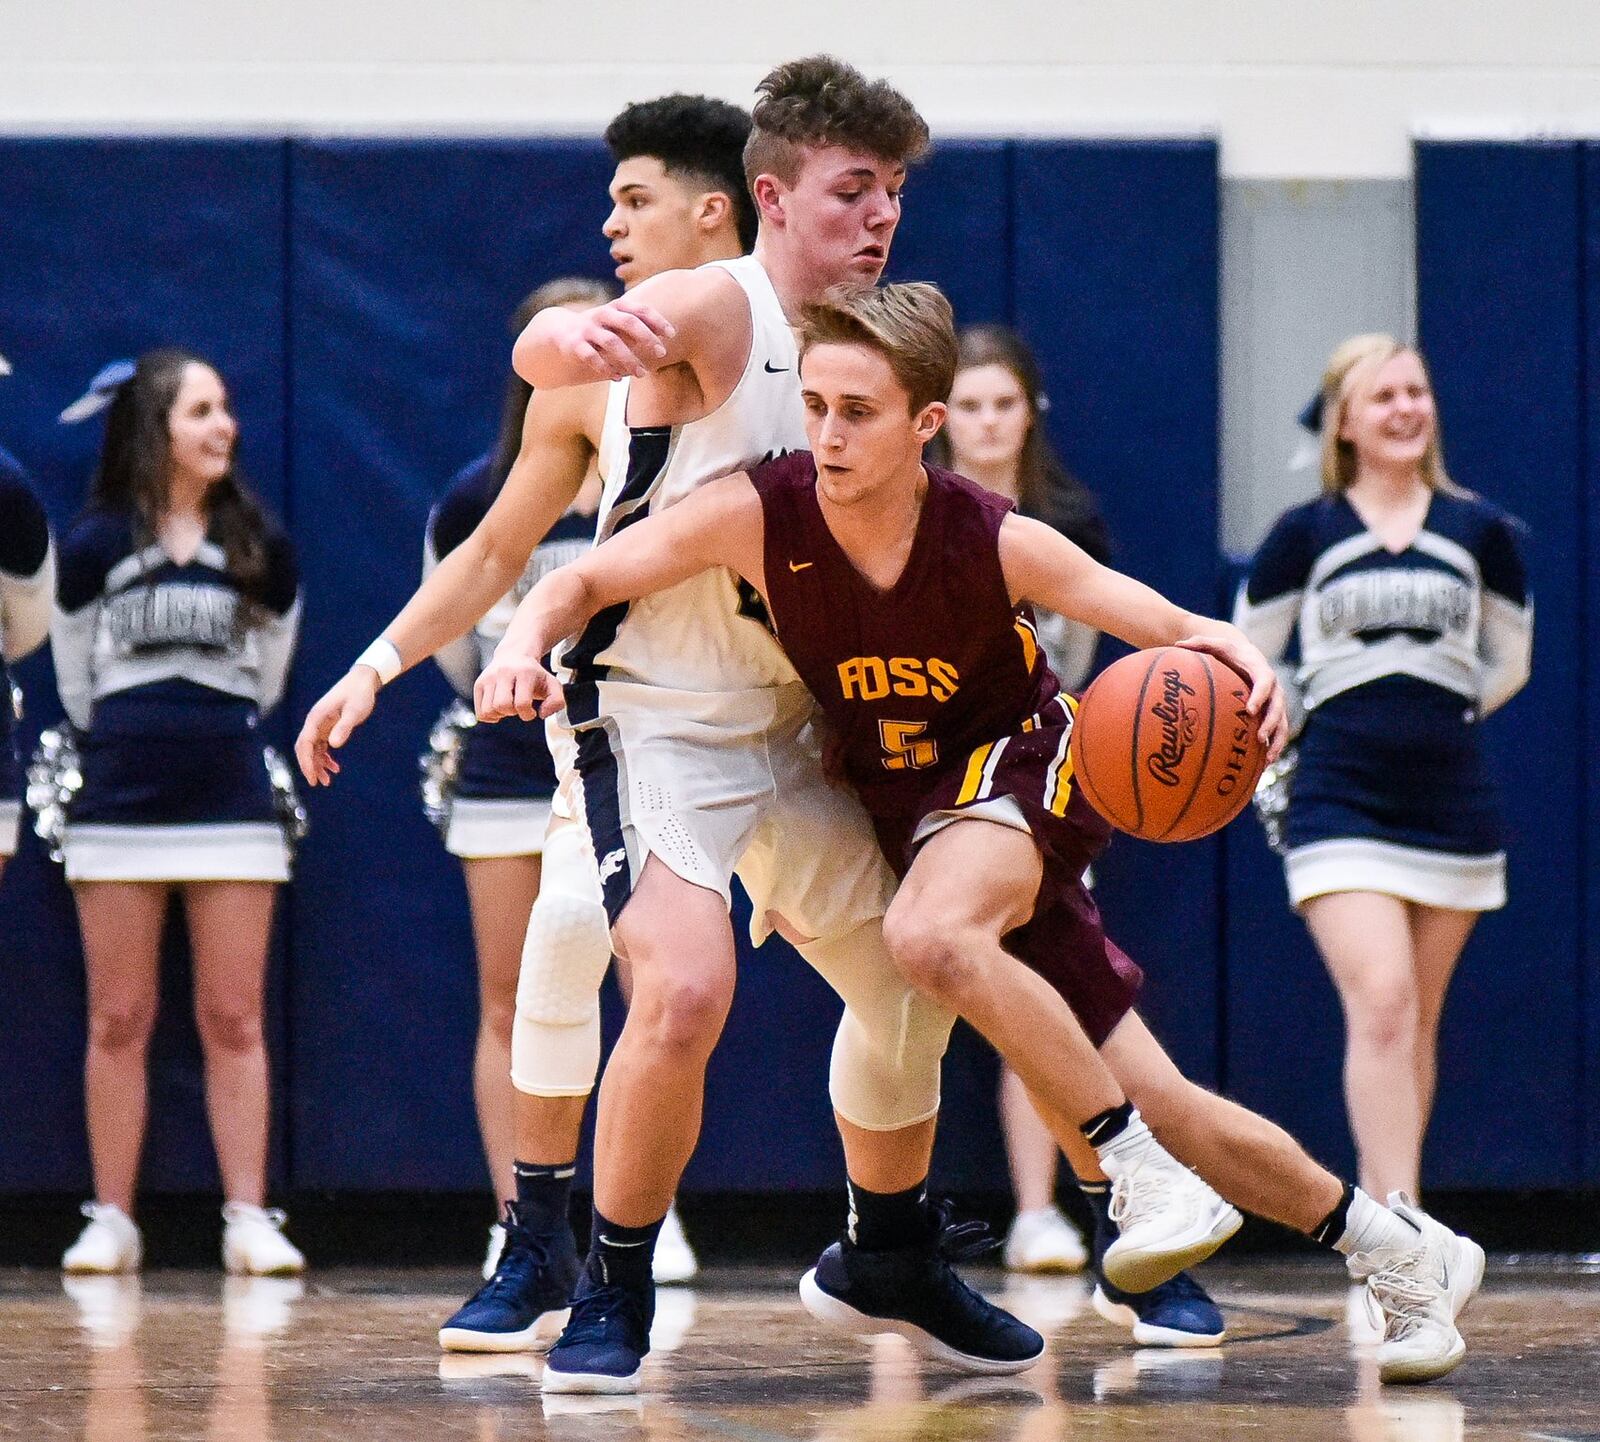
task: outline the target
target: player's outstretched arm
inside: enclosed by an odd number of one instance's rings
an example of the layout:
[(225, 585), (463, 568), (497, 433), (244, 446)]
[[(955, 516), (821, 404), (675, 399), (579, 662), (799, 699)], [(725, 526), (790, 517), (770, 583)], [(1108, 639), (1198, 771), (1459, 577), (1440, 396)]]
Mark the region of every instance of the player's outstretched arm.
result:
[(310, 709), (295, 746), (297, 761), (309, 785), (327, 785), (340, 768), (332, 755), (372, 713), (380, 687), (471, 630), (520, 578), (535, 547), (572, 503), (586, 476), (592, 452), (585, 424), (588, 410), (604, 398), (598, 391), (573, 391), (535, 395), (529, 401), (519, 454), (495, 502), (471, 535), (441, 560), (367, 653)]
[(1232, 624), (1182, 609), (1145, 584), (1097, 562), (1060, 533), (1038, 521), (1011, 514), (1003, 522), (999, 538), (1002, 566), (1013, 601), (1027, 601), (1103, 630), (1139, 648), (1177, 644), (1213, 654), (1244, 676), (1252, 686), (1248, 709), (1261, 720), (1260, 737), (1275, 760), (1288, 737), (1286, 703), (1279, 680), (1266, 656)]
[(765, 586), (762, 559), (763, 520), (761, 502), (747, 475), (739, 473), (703, 486), (680, 503), (622, 529), (585, 556), (543, 578), (523, 600), (474, 692), (478, 719), (493, 722), (515, 714), (527, 720), (556, 713), (564, 704), (560, 686), (542, 662), (556, 642), (580, 630), (597, 611), (668, 588), (709, 568), (728, 567), (760, 590)]
[(514, 345), (513, 365), (519, 375), (540, 391), (604, 381), (639, 378), (669, 367), (682, 366), (698, 371), (709, 351), (736, 344), (749, 330), (748, 307), (738, 283), (721, 271), (679, 270), (654, 276), (616, 300), (584, 311), (551, 306), (535, 315)]

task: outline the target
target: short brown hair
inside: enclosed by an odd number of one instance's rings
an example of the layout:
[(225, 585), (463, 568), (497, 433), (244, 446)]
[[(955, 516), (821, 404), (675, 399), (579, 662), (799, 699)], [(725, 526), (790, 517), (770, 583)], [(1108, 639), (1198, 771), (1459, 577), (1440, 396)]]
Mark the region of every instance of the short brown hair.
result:
[(750, 136), (743, 153), (746, 181), (751, 188), (759, 174), (773, 174), (788, 184), (797, 177), (805, 147), (841, 146), (905, 165), (920, 159), (929, 147), (930, 129), (913, 104), (884, 80), (870, 81), (849, 63), (827, 55), (816, 55), (779, 65), (759, 83)]
[(900, 283), (878, 288), (836, 286), (821, 300), (804, 307), (800, 330), (800, 359), (819, 344), (859, 344), (881, 353), (908, 396), (913, 415), (932, 402), (947, 400), (957, 368), (957, 349), (952, 308), (940, 289), (929, 283)]

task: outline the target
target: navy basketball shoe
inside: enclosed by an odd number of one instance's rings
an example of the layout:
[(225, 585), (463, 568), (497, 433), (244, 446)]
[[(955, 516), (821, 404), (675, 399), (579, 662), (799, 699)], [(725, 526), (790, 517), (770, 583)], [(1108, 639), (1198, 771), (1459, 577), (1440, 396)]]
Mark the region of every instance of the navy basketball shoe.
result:
[(846, 1238), (829, 1246), (799, 1285), (803, 1303), (816, 1319), (858, 1337), (890, 1332), (903, 1336), (923, 1354), (967, 1372), (1004, 1375), (1024, 1371), (1043, 1355), (1044, 1341), (1040, 1334), (969, 1287), (950, 1265), (995, 1250), (999, 1245), (982, 1222), (951, 1223), (949, 1203), (930, 1203), (933, 1224), (927, 1239), (905, 1248), (865, 1251)]
[(506, 1202), (504, 1219), (505, 1243), (491, 1278), (439, 1329), (439, 1344), (444, 1350), (455, 1352), (511, 1352), (540, 1350), (549, 1345), (573, 1294), (580, 1272), (573, 1232), (565, 1223), (551, 1233), (537, 1232), (525, 1224), (516, 1202)]
[(654, 1283), (648, 1280), (632, 1285), (605, 1281), (601, 1264), (592, 1255), (581, 1272), (567, 1324), (547, 1357), (541, 1390), (553, 1394), (613, 1394), (637, 1392), (643, 1359), (650, 1349), (650, 1329), (654, 1316)]
[(1203, 1287), (1187, 1272), (1183, 1272), (1145, 1293), (1125, 1293), (1100, 1278), (1091, 1298), (1095, 1309), (1104, 1320), (1131, 1329), (1135, 1341), (1145, 1347), (1204, 1348), (1218, 1346), (1226, 1337), (1225, 1321), (1220, 1311)]
[(1091, 1184), (1082, 1187), (1094, 1217), (1091, 1263), (1096, 1282), (1092, 1300), (1096, 1312), (1111, 1324), (1129, 1328), (1140, 1346), (1174, 1348), (1206, 1348), (1218, 1346), (1226, 1336), (1225, 1321), (1219, 1309), (1202, 1286), (1185, 1271), (1141, 1294), (1123, 1291), (1106, 1280), (1101, 1263), (1106, 1251), (1120, 1234), (1109, 1214), (1109, 1188)]

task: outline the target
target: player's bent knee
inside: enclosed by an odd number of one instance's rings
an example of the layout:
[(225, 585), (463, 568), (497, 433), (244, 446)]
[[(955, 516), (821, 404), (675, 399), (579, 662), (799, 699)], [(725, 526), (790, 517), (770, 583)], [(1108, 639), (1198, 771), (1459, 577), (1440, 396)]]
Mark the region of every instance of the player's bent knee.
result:
[(586, 1096), (593, 1089), (599, 1066), (601, 1050), (601, 1029), (598, 1004), (589, 1018), (577, 1025), (553, 1025), (541, 1023), (519, 1012), (513, 1023), (511, 1042), (511, 1080), (516, 1090), (527, 1095), (546, 1097)]
[(584, 1095), (593, 1087), (600, 1056), (599, 992), (611, 955), (607, 914), (598, 901), (547, 883), (531, 911), (517, 987), (515, 1016), (511, 1026), (512, 1081), (517, 1090), (531, 1095), (554, 1096)]
[(720, 974), (656, 971), (646, 980), (636, 973), (634, 995), (629, 1018), (655, 1045), (672, 1052), (709, 1051), (720, 1034), (732, 1001), (732, 978)]
[(599, 990), (612, 955), (605, 909), (596, 901), (564, 891), (543, 890), (532, 908), (525, 940), (516, 996), (517, 1013), (537, 1023), (559, 1026), (583, 1024), (597, 1010)]
[(934, 915), (916, 915), (892, 910), (884, 924), (884, 941), (899, 972), (914, 988), (953, 1006), (972, 983), (976, 947), (967, 927), (955, 922), (945, 923)]
[(902, 1033), (902, 1044), (897, 1049), (881, 1045), (847, 1010), (837, 1031), (830, 1063), (829, 1092), (834, 1109), (847, 1122), (866, 1131), (895, 1131), (924, 1121), (937, 1114), (940, 1103), (940, 1063), (953, 1019), (941, 1010), (928, 1009), (922, 1024)]

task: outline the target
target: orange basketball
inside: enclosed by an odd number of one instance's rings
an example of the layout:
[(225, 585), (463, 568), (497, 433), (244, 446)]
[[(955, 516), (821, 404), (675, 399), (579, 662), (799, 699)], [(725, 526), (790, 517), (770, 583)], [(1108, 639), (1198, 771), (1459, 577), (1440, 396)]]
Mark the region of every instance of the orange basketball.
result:
[(1093, 683), (1081, 702), (1070, 741), (1074, 776), (1093, 808), (1119, 830), (1153, 842), (1181, 842), (1206, 836), (1230, 822), (1249, 802), (1266, 761), (1266, 748), (1258, 737), (1259, 719), (1246, 712), (1249, 684), (1224, 662), (1204, 653), (1177, 646), (1141, 651), (1111, 664)]

